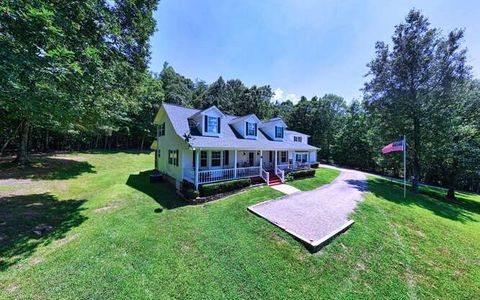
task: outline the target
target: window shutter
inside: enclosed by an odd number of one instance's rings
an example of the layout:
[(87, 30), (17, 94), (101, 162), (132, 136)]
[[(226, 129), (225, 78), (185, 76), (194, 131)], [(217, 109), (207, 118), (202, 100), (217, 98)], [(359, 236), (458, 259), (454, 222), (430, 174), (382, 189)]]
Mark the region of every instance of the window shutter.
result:
[(254, 127), (255, 130), (254, 135), (257, 136), (257, 125), (255, 122)]
[(208, 116), (204, 116), (204, 132), (207, 132), (208, 130)]
[(221, 124), (220, 121), (221, 123), (221, 118), (220, 117), (216, 118), (218, 119), (217, 128), (217, 133), (220, 133)]
[(246, 126), (245, 124), (245, 136), (249, 135), (248, 134), (248, 124), (250, 123), (246, 122), (245, 121)]

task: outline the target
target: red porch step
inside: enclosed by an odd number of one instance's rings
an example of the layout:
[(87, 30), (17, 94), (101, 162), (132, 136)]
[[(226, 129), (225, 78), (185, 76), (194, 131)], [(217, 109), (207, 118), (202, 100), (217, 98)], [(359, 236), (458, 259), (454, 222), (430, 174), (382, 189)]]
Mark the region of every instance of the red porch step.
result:
[(281, 180), (278, 176), (273, 173), (270, 173), (269, 176), (269, 185), (272, 186), (282, 184)]

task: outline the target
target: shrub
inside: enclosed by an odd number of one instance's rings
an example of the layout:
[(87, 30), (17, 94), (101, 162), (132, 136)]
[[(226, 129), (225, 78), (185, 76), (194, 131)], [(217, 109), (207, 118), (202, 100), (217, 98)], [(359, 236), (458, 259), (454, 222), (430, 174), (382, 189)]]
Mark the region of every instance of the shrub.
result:
[(294, 179), (302, 178), (307, 177), (311, 177), (315, 176), (316, 169), (308, 169), (306, 170), (301, 170), (289, 173), (293, 178)]
[(199, 196), (199, 192), (194, 189), (194, 185), (190, 182), (183, 180), (180, 189), (180, 191), (185, 198), (191, 200), (195, 199)]
[(315, 162), (310, 165), (312, 169), (313, 168), (315, 169), (319, 167), (319, 162)]
[(285, 174), (285, 181), (287, 182), (289, 182), (295, 179), (294, 178), (291, 174), (292, 173), (289, 173)]
[(249, 186), (251, 184), (251, 180), (247, 178), (245, 179), (240, 179), (228, 181), (212, 183), (208, 184), (203, 184), (200, 188), (200, 195), (203, 196), (209, 196), (230, 191), (231, 191)]
[(188, 199), (190, 200), (197, 199), (195, 198), (199, 197), (199, 192), (193, 189), (189, 189), (182, 191), (183, 196)]

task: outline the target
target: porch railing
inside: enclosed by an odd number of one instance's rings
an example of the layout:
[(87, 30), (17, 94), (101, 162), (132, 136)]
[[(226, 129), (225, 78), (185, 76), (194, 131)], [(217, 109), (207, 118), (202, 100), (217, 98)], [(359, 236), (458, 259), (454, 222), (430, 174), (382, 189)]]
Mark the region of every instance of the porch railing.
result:
[(285, 179), (284, 181), (284, 170), (280, 169), (278, 165), (275, 171), (275, 174), (279, 177), (282, 183), (284, 183)]
[[(261, 166), (257, 166), (253, 167), (237, 168), (235, 176), (235, 168), (221, 169), (200, 170), (198, 173), (198, 183), (201, 184), (221, 181), (232, 180), (238, 178), (246, 178), (250, 177), (261, 176)], [(184, 179), (185, 179), (194, 183), (195, 179), (195, 171), (192, 169), (184, 169)]]
[(265, 181), (267, 184), (268, 186), (269, 184), (269, 172), (268, 172), (262, 168), (261, 172), (262, 176), (261, 176)]

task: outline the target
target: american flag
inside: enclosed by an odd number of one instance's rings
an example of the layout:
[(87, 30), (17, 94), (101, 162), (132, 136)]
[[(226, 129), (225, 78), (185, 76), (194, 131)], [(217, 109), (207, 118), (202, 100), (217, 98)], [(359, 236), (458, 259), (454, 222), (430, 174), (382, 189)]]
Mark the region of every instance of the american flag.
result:
[(404, 151), (404, 140), (400, 140), (387, 145), (382, 149), (382, 154), (387, 154), (393, 152), (400, 152)]

